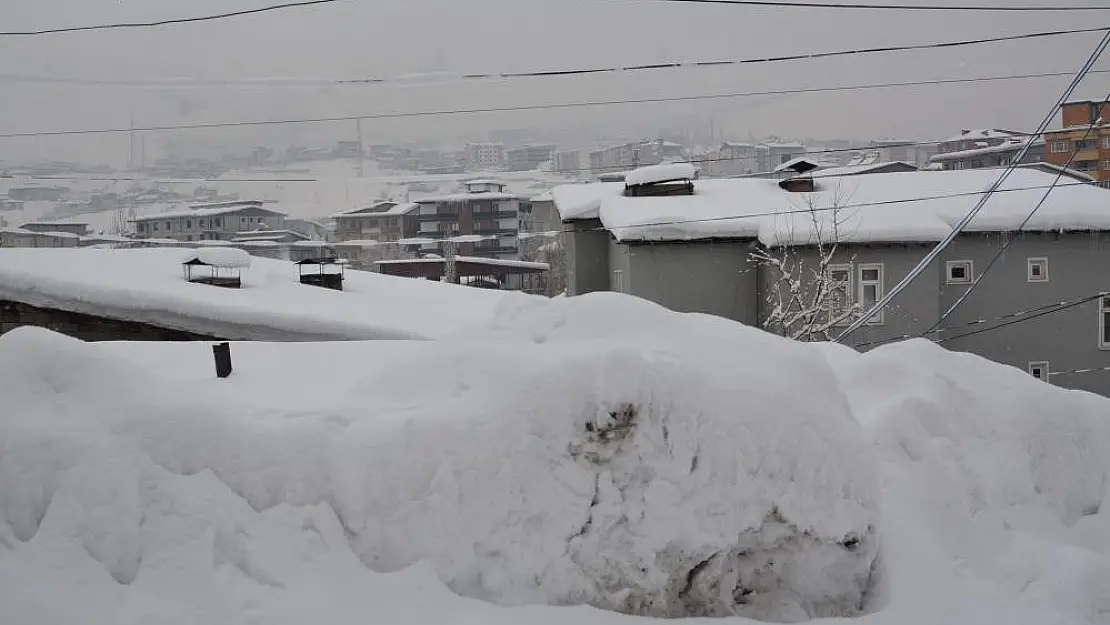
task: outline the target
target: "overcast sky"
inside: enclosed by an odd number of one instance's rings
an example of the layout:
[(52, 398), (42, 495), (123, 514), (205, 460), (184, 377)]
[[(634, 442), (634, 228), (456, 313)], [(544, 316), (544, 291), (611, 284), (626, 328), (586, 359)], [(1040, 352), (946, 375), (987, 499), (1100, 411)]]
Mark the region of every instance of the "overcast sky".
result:
[[(490, 72), (723, 59), (984, 37), (1041, 30), (1097, 26), (1110, 20), (1106, 13), (1028, 14), (842, 11), (664, 3), (654, 0), (349, 0), (333, 4), (219, 21), (147, 29), (0, 38), (0, 89), (0, 132), (127, 126), (132, 110), (139, 125), (345, 115), (386, 112), (673, 96), (1076, 70), (1099, 38), (1094, 34), (952, 49), (785, 63), (561, 78), (322, 87), (138, 87), (37, 84), (11, 81), (10, 74), (119, 81), (186, 77), (199, 80), (280, 77), (336, 78), (389, 77), (418, 72)], [(1061, 78), (1017, 82), (557, 110), (363, 122), (367, 142), (418, 140), (462, 141), (493, 128), (543, 127), (573, 130), (579, 136), (603, 141), (643, 132), (643, 127), (683, 125), (706, 132), (711, 122), (728, 137), (923, 138), (947, 136), (969, 127), (1033, 128), (1068, 80)], [(0, 0), (2, 31), (191, 16), (273, 4), (272, 0)], [(118, 163), (127, 159), (127, 136), (0, 139), (0, 159), (10, 162), (47, 157)], [(306, 142), (354, 133), (353, 124), (282, 127), (281, 133), (236, 130), (174, 133), (185, 140), (233, 143), (255, 137)], [(1095, 74), (1083, 83), (1077, 97), (1102, 99), (1110, 89), (1110, 74)], [(1021, 0), (1007, 4), (1044, 4), (1049, 0)], [(1099, 4), (1099, 0), (1069, 0), (1074, 4)]]

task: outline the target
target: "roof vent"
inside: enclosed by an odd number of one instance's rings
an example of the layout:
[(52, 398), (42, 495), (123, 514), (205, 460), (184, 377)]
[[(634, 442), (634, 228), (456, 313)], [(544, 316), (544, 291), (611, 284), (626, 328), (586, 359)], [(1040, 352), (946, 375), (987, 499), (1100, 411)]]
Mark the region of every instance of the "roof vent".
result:
[(624, 195), (633, 197), (650, 196), (661, 196), (692, 195), (694, 191), (693, 180), (697, 179), (698, 170), (688, 163), (671, 163), (638, 168), (626, 174)]
[(183, 270), (186, 281), (227, 288), (241, 288), (241, 270), (250, 267), (251, 261), (250, 255), (241, 249), (226, 247), (206, 247), (190, 251), (183, 260)]
[(810, 176), (797, 176), (779, 181), (778, 185), (785, 191), (796, 193), (806, 193), (815, 191), (815, 180)]

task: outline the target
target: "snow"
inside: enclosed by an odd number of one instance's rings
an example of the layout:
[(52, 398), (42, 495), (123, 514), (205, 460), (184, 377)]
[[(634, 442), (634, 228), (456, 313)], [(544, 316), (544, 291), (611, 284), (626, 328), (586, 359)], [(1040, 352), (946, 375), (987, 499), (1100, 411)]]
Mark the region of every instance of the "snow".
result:
[(207, 247), (187, 252), (183, 258), (182, 263), (188, 263), (195, 260), (207, 265), (223, 268), (245, 269), (251, 266), (252, 258), (247, 252), (236, 248)]
[[(811, 208), (815, 209), (826, 235), (835, 213), (845, 222), (840, 229), (842, 242), (934, 242), (944, 238), (1002, 172), (995, 170), (899, 172), (815, 179), (819, 190), (811, 194), (786, 192), (774, 180), (753, 178), (696, 181), (694, 195), (663, 197), (625, 197), (619, 184), (562, 185), (553, 189), (556, 205), (564, 221), (598, 218), (617, 240), (693, 240), (715, 238), (757, 238), (766, 245), (804, 244), (815, 239)], [(1024, 231), (1089, 230), (1110, 229), (1110, 212), (1106, 211), (1107, 190), (1068, 181), (1057, 184)], [(1056, 180), (1056, 175), (1022, 167), (1014, 171), (966, 230), (970, 232), (1017, 229)]]
[(672, 181), (694, 179), (697, 173), (696, 167), (688, 163), (668, 163), (637, 168), (628, 173), (625, 178), (625, 184), (630, 186)]
[(498, 201), (521, 200), (527, 199), (527, 196), (503, 192), (484, 191), (482, 192), (463, 192), (452, 194), (420, 197), (415, 199), (415, 203), (422, 204), (447, 203), (454, 203), (476, 201)]
[[(491, 318), (503, 299), (527, 295), (469, 288), (358, 271), (348, 271), (342, 292), (300, 284), (296, 267), (290, 262), (255, 257), (243, 278), (243, 289), (227, 289), (185, 282), (181, 268), (183, 250), (177, 248), (117, 250), (53, 249), (0, 249), (0, 298), (37, 306), (146, 323), (234, 340), (270, 340), (274, 341), (433, 338), (468, 324), (481, 323)], [(201, 248), (194, 253), (237, 253), (231, 248)]]
[(263, 211), (275, 215), (287, 215), (287, 213), (253, 203), (248, 201), (233, 203), (210, 208), (193, 208), (186, 210), (144, 215), (136, 217), (133, 221), (150, 221), (168, 218), (193, 217), (209, 217), (235, 213), (245, 210), (254, 210)]
[[(548, 263), (482, 257), (460, 256), (455, 256), (456, 261), (493, 266), (499, 266), (541, 270), (545, 271), (551, 269)], [(377, 264), (443, 263), (444, 261), (443, 257), (436, 256), (431, 258), (386, 260), (376, 261)]]
[[(668, 616), (697, 614), (794, 622), (827, 615), (863, 625), (1088, 625), (1107, 622), (1110, 594), (1110, 488), (1109, 400), (1036, 381), (1023, 372), (918, 340), (858, 354), (843, 346), (792, 343), (722, 319), (673, 313), (640, 299), (605, 293), (572, 298), (513, 300), (490, 319), (433, 342), (233, 343), (234, 374), (224, 381), (215, 378), (208, 344), (83, 343), (28, 327), (0, 338), (0, 623), (131, 623), (435, 623), (632, 625), (654, 623), (601, 610)], [(612, 414), (633, 414), (627, 431), (614, 427)]]

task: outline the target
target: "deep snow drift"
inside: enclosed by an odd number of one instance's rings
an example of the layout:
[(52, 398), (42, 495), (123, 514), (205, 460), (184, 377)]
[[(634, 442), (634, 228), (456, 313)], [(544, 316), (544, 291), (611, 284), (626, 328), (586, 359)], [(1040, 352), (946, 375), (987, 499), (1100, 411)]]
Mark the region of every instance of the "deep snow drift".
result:
[(0, 623), (252, 623), (349, 622), (355, 618), (387, 623), (613, 623), (626, 618), (595, 610), (497, 606), (458, 597), (445, 589), (505, 606), (585, 604), (632, 614), (742, 616), (788, 621), (840, 614), (883, 625), (1099, 623), (1110, 614), (1110, 511), (1105, 509), (1110, 400), (1047, 386), (1019, 371), (921, 342), (890, 346), (862, 356), (840, 347), (794, 344), (718, 318), (676, 314), (633, 298), (605, 294), (561, 300), (513, 300), (501, 308), (494, 325), (440, 341), (324, 344), (235, 344), (236, 373), (221, 382), (211, 374), (211, 350), (204, 344), (84, 344), (40, 330), (25, 329), (0, 337)]

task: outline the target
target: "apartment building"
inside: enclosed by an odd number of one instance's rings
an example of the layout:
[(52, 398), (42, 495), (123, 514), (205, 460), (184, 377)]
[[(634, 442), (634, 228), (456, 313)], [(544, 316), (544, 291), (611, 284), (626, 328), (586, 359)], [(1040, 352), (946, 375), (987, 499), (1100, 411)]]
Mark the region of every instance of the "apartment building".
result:
[(590, 151), (589, 156), (589, 169), (594, 176), (605, 173), (631, 170), (643, 166), (655, 165), (666, 162), (681, 160), (683, 156), (683, 145), (661, 139), (652, 141), (628, 143), (600, 148)]
[[(506, 192), (504, 183), (493, 180), (473, 180), (465, 183), (463, 191), (452, 195), (427, 197), (415, 200), (418, 207), (415, 213), (418, 227), (415, 237), (425, 239), (443, 239), (470, 235), (476, 240), (459, 243), (458, 255), (511, 259), (517, 258), (519, 253), (518, 242), (521, 214), (530, 211), (529, 197)], [(422, 246), (424, 252), (435, 252), (439, 247), (438, 243), (427, 243)]]
[(284, 230), (286, 213), (263, 207), (262, 201), (237, 201), (224, 203), (195, 205), (188, 210), (141, 216), (132, 220), (136, 227), (136, 238), (172, 239), (185, 242), (209, 240), (231, 241), (242, 232), (248, 232), (260, 229)]
[(335, 224), (335, 237), (341, 242), (357, 240), (363, 241), (394, 242), (404, 238), (417, 237), (418, 225), (416, 214), (419, 205), (415, 203), (385, 201), (369, 206), (339, 213), (333, 216)]
[(978, 169), (1005, 166), (1014, 163), (1022, 149), (1029, 143), (1029, 149), (1020, 164), (1041, 162), (1045, 155), (1045, 144), (1043, 138), (1031, 137), (1026, 133), (1000, 129), (990, 129), (968, 130), (964, 129), (961, 134), (941, 141), (938, 146), (938, 153), (929, 158), (929, 162), (945, 170)]
[(1103, 102), (1082, 101), (1065, 103), (1061, 108), (1062, 130), (1045, 133), (1045, 142), (1048, 148), (1043, 159), (1047, 162), (1087, 173), (1100, 183), (1110, 184), (1110, 125), (1103, 118)]
[(506, 154), (508, 171), (532, 171), (538, 169), (545, 164), (554, 161), (555, 146), (548, 144), (541, 145), (526, 145), (520, 148), (508, 150)]
[(502, 143), (485, 142), (487, 143), (468, 143), (464, 149), (465, 166), (467, 171), (499, 171), (504, 168), (505, 160), (505, 149)]

